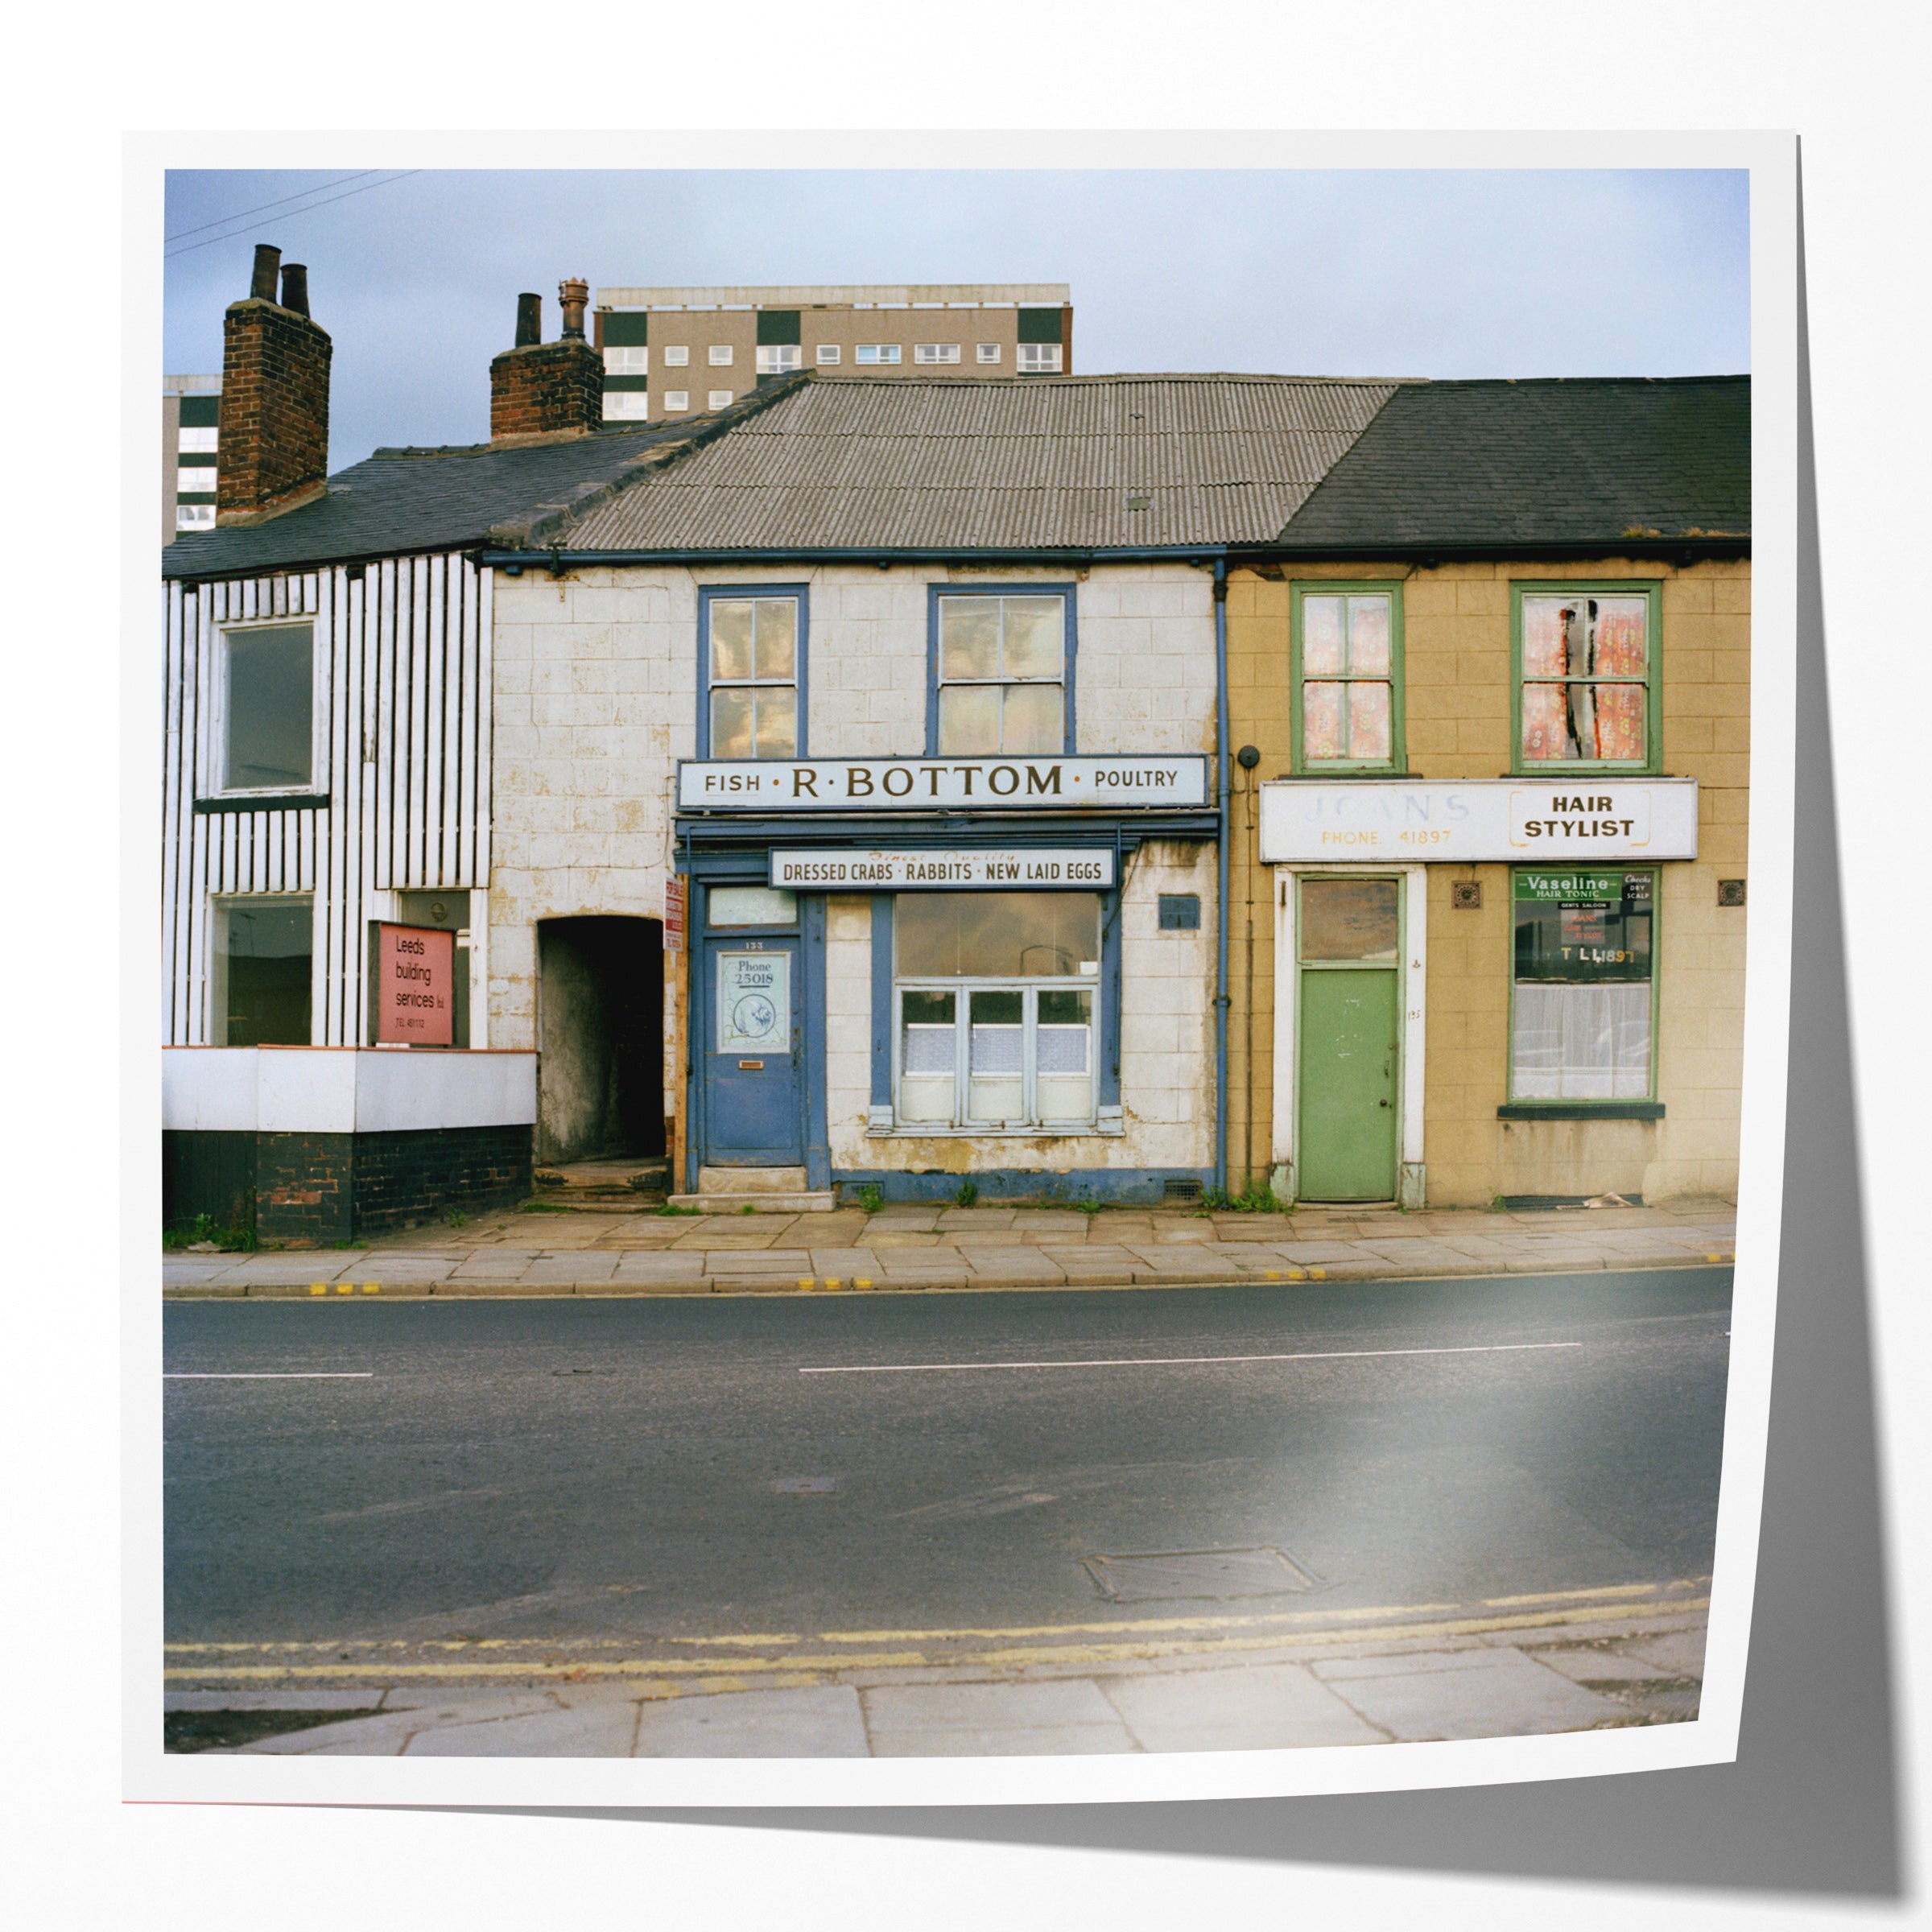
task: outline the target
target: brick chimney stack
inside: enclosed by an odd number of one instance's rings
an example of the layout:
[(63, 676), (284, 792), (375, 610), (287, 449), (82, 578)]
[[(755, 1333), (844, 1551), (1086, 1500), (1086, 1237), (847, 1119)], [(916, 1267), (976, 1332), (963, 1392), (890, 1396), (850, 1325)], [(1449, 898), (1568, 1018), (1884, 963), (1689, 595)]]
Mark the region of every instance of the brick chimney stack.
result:
[(495, 357), (491, 364), (491, 442), (501, 444), (587, 433), (602, 419), (603, 367), (601, 357), (584, 337), (584, 317), (590, 292), (584, 279), (572, 278), (559, 285), (564, 322), (563, 339), (547, 345), (541, 341), (541, 300), (530, 292), (518, 295), (515, 347)]
[(324, 494), (327, 470), (331, 339), (309, 316), (306, 266), (280, 264), (279, 247), (257, 246), (249, 297), (229, 307), (224, 318), (224, 374), (218, 414), (217, 526), (246, 525), (267, 520)]

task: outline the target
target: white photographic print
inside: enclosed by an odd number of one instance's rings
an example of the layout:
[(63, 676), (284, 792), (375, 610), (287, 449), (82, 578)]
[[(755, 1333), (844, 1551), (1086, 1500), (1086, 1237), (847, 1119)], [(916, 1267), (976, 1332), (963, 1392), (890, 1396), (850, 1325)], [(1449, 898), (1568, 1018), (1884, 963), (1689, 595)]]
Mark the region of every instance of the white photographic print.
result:
[[(1717, 1764), (1735, 1756), (1750, 1620), (1777, 1286), (1790, 910), (1795, 465), (1794, 143), (1779, 136), (1299, 137), (1154, 169), (1113, 136), (1007, 138), (927, 172), (921, 229), (889, 216), (916, 139), (835, 171), (807, 137), (721, 159), (658, 136), (585, 137), (563, 169), (522, 139), (420, 136), (361, 145), (145, 138), (130, 166), (166, 221), (130, 258), (159, 295), (165, 361), (159, 595), (127, 689), (151, 694), (162, 779), (143, 857), (159, 907), (161, 1281), (130, 1284), (127, 1334), (154, 1368), (130, 1530), (130, 1798), (405, 1804), (1007, 1804), (1402, 1790)], [(379, 1025), (381, 945), (433, 959), (451, 1010), (429, 1044)], [(1254, 257), (1239, 278), (1199, 237), (1217, 229)], [(1004, 259), (1016, 196), (1045, 213)]]

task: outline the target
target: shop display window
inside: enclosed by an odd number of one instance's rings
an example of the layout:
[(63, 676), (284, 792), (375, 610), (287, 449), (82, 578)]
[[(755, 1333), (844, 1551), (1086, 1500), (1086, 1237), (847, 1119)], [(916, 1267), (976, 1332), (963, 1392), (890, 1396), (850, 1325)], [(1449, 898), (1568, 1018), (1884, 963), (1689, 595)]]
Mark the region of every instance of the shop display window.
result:
[(1101, 906), (1097, 894), (972, 893), (898, 895), (894, 910), (898, 1123), (941, 1130), (1090, 1126), (1096, 1113), (1096, 1001), (1100, 968)]
[(1510, 1092), (1513, 1100), (1584, 1101), (1645, 1100), (1652, 1096), (1654, 1080), (1653, 974), (1656, 874), (1651, 870), (1521, 869), (1515, 874)]
[(313, 901), (306, 895), (267, 896), (217, 902), (212, 909), (209, 1043), (218, 1046), (309, 1045), (312, 1040)]

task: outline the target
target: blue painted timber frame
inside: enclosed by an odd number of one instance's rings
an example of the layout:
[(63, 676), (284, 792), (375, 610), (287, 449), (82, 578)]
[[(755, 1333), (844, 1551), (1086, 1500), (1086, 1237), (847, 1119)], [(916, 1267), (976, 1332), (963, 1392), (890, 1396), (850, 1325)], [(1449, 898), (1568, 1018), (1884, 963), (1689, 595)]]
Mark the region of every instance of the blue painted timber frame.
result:
[[(731, 931), (748, 938), (797, 936), (799, 941), (801, 1016), (803, 1022), (805, 1119), (803, 1123), (807, 1187), (820, 1191), (831, 1187), (826, 1088), (825, 898), (823, 894), (800, 894), (795, 925), (732, 927)], [(713, 989), (701, 965), (691, 973), (691, 1018), (686, 1030), (687, 1129), (684, 1161), (686, 1192), (696, 1192), (708, 1138), (703, 1079), (704, 1043), (712, 1037)], [(768, 865), (761, 853), (748, 865), (744, 855), (735, 854), (690, 878), (690, 916), (687, 943), (694, 966), (702, 960), (708, 925), (709, 892), (715, 885), (767, 883)]]
[[(1102, 933), (1099, 1002), (1103, 1037), (1096, 1106), (1103, 1108), (1120, 1106), (1120, 1042), (1121, 1023), (1121, 934), (1119, 914), (1122, 899), (1124, 856), (1116, 851), (1115, 886), (1100, 894)], [(871, 1104), (896, 1108), (892, 1082), (894, 956), (894, 929), (893, 907), (898, 894), (878, 894), (872, 898), (871, 1031)], [(958, 1135), (964, 1130), (946, 1129)]]
[(940, 597), (1015, 595), (1059, 596), (1064, 599), (1063, 733), (1061, 756), (1075, 756), (1077, 747), (1075, 708), (1077, 634), (1076, 585), (1070, 581), (984, 584), (935, 583), (928, 584), (928, 679), (925, 758), (937, 757), (939, 700), (939, 617)]
[(712, 602), (762, 597), (791, 598), (798, 605), (795, 696), (797, 708), (795, 758), (808, 758), (808, 675), (810, 659), (810, 611), (808, 585), (803, 583), (779, 584), (710, 584), (699, 587), (697, 658), (700, 673), (697, 680), (696, 757), (702, 760), (711, 757), (709, 734), (710, 658), (710, 611)]

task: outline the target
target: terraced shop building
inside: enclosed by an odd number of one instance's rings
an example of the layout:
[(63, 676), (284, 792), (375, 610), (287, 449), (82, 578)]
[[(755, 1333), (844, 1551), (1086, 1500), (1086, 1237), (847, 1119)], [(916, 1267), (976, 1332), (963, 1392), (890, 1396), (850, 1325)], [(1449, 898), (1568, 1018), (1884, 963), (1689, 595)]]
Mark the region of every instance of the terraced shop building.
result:
[[(617, 941), (668, 906), (687, 920), (687, 947), (667, 964), (675, 993), (672, 1139), (683, 1191), (706, 1201), (951, 1199), (970, 1179), (980, 1198), (1189, 1199), (1220, 1180), (1220, 609), (1229, 546), (1268, 543), (1393, 392), (1393, 384), (1216, 375), (866, 379), (807, 372), (775, 384), (725, 433), (571, 519), (546, 551), (492, 546), (496, 679), (495, 829), (489, 907), (492, 1039), (541, 1046), (542, 1085), (569, 1052), (593, 1086), (601, 1038), (621, 1034), (642, 979)], [(551, 925), (566, 906), (604, 920), (607, 948), (572, 983), (572, 1045), (559, 1037)]]
[(1749, 382), (1742, 378), (1405, 384), (1259, 555), (1229, 569), (1228, 678), (1235, 777), (1229, 1162), (1234, 1186), (1269, 1184), (1283, 1199), (1447, 1204), (1735, 1195), (1739, 1154), (1748, 842), (1751, 602)]
[[(561, 506), (609, 490), (732, 419), (667, 429), (598, 427), (597, 358), (581, 337), (511, 350), (496, 360), (492, 440), (463, 448), (388, 448), (331, 477), (327, 469), (329, 339), (267, 250), (259, 250), (254, 291), (229, 308), (221, 408), (220, 522), (180, 535), (162, 553), (163, 782), (159, 870), (165, 1210), (170, 1220), (254, 1226), (265, 1240), (318, 1243), (528, 1191), (539, 1117), (536, 1042), (493, 1016), (493, 988), (506, 970), (491, 926), (497, 679), (489, 543), (540, 544)], [(662, 1005), (626, 1051), (626, 1106), (639, 1152), (663, 1151)], [(607, 909), (608, 874), (562, 868), (559, 912)], [(585, 1131), (602, 1133), (607, 1076)], [(527, 709), (521, 658), (507, 684)]]

